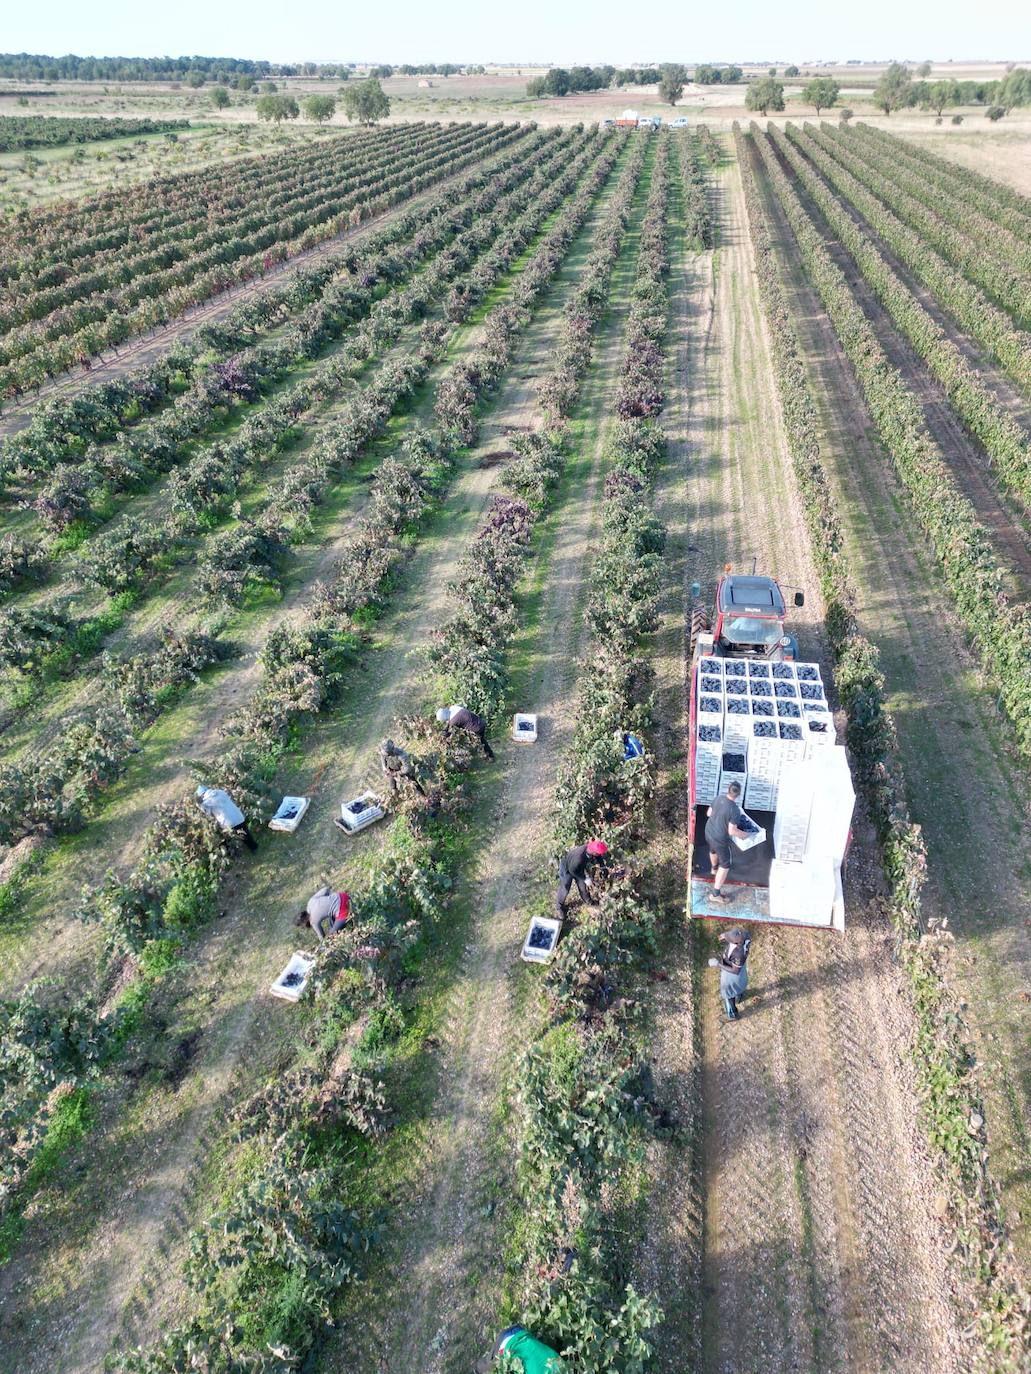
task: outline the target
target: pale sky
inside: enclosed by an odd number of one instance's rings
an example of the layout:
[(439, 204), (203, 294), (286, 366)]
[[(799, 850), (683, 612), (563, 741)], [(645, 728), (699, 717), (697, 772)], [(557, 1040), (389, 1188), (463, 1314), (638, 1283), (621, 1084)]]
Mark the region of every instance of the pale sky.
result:
[(0, 32), (0, 45), (5, 51), (102, 56), (204, 55), (285, 61), (490, 62), (635, 65), (645, 61), (749, 61), (792, 62), (846, 60), (1017, 60), (1031, 58), (1031, 3), (1027, 0), (864, 0), (858, 4), (840, 0), (754, 0), (690, 5), (681, 0), (499, 0), (395, 0), (262, 4), (247, 0), (178, 0), (170, 5), (136, 0), (47, 0), (37, 5), (9, 3)]

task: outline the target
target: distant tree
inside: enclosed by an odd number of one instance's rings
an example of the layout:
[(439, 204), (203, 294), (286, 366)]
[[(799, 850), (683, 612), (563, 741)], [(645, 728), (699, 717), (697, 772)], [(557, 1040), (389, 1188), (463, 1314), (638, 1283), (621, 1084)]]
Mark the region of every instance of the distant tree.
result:
[(851, 108), (843, 107), (839, 110), (839, 120), (842, 125), (847, 125), (848, 123), (853, 117), (854, 112)]
[(349, 120), (356, 120), (363, 125), (374, 124), (381, 118), (390, 114), (390, 101), (383, 91), (377, 79), (370, 77), (366, 79), (350, 83), (343, 96), (345, 113)]
[(777, 77), (777, 67), (770, 67), (768, 70), (768, 75), (771, 77)]
[(1005, 107), (999, 106), (992, 106), (986, 110), (986, 117), (993, 122), (998, 122), (1006, 113)]
[(224, 86), (216, 86), (211, 91), (209, 97), (214, 108), (219, 109), (223, 109), (229, 107), (231, 103), (229, 92)]
[(185, 82), (188, 87), (196, 89), (204, 85), (206, 78), (204, 71), (192, 70), (186, 73)]
[(929, 106), (936, 114), (940, 119), (945, 108), (959, 103), (959, 89), (958, 82), (954, 80), (941, 80), (930, 84), (927, 90), (926, 101)]
[(346, 68), (342, 68), (339, 73), (339, 79), (343, 81), (348, 81), (350, 78), (350, 72)]
[(823, 77), (811, 80), (805, 87), (802, 93), (803, 103), (813, 106), (818, 118), (822, 109), (831, 107), (836, 103), (840, 90), (838, 83), (830, 78)]
[(963, 115), (959, 114), (954, 114), (951, 119), (951, 123), (954, 125), (960, 125), (963, 121)]
[(304, 101), (303, 106), (304, 115), (307, 120), (318, 123), (324, 123), (331, 120), (336, 110), (336, 101), (332, 96), (315, 94), (309, 97)]
[(918, 77), (925, 79), (931, 75), (932, 69), (932, 65), (930, 61), (924, 61), (916, 68)]
[(758, 111), (765, 117), (770, 109), (779, 112), (784, 110), (784, 89), (781, 83), (767, 76), (751, 84), (746, 93), (746, 108), (752, 111)]
[(889, 116), (895, 110), (903, 108), (909, 104), (911, 92), (911, 79), (907, 68), (900, 63), (892, 63), (884, 72), (874, 88), (873, 97), (873, 104)]
[(244, 92), (248, 92), (253, 89), (255, 83), (253, 78), (250, 75), (244, 74), (237, 76), (234, 84), (237, 91)]
[(799, 75), (799, 68), (795, 65), (790, 65), (785, 67), (784, 72), (784, 76), (788, 78), (797, 78)]
[(261, 83), (260, 89), (263, 94), (276, 94), (278, 91), (278, 84), (274, 81), (270, 80), (266, 80)]
[(658, 92), (660, 99), (674, 107), (682, 95), (686, 78), (685, 68), (679, 64), (667, 64), (660, 68), (660, 77)]
[(1031, 105), (1031, 71), (1019, 67), (1009, 71), (1007, 75), (997, 86), (995, 92), (995, 101), (1007, 111), (1015, 106)]
[(723, 68), (720, 79), (722, 84), (727, 85), (740, 83), (743, 78), (743, 71), (741, 67), (732, 65)]
[(373, 79), (387, 79), (393, 76), (393, 67), (388, 64), (381, 64), (370, 68), (369, 77)]
[(696, 83), (701, 85), (718, 84), (720, 80), (720, 72), (714, 67), (707, 64), (703, 64), (696, 67), (694, 79)]
[(294, 120), (299, 117), (300, 111), (296, 100), (292, 95), (266, 94), (259, 97), (256, 103), (256, 110), (259, 120), (270, 121), (279, 124), (284, 120)]

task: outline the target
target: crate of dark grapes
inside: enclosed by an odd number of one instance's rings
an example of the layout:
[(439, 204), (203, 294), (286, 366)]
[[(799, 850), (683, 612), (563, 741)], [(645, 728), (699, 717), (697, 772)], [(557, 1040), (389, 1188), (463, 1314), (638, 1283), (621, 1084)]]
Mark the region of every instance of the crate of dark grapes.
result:
[(554, 954), (562, 927), (562, 922), (555, 918), (535, 916), (531, 921), (521, 954), (522, 959), (528, 962), (544, 963), (550, 961)]
[(314, 964), (314, 959), (298, 951), (293, 954), (285, 967), (270, 988), (271, 995), (280, 999), (295, 1002), (299, 1000), (304, 991)]

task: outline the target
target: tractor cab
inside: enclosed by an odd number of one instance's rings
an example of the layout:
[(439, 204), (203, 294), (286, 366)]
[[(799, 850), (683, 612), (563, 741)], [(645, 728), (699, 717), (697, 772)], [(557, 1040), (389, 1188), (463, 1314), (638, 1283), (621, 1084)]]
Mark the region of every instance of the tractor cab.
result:
[[(777, 582), (769, 576), (725, 573), (717, 585), (712, 627), (713, 651), (717, 656), (762, 658), (771, 661), (792, 661), (798, 658), (798, 641), (784, 630), (786, 607), (784, 596)], [(794, 605), (804, 605), (804, 593), (795, 592)]]

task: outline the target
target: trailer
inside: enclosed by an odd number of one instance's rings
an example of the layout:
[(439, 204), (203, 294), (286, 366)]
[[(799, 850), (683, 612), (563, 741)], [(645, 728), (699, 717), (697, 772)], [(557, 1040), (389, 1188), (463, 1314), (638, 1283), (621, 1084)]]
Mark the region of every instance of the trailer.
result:
[[(718, 583), (712, 614), (697, 605), (692, 608), (692, 656), (689, 717), (688, 914), (692, 919), (721, 919), (845, 930), (843, 875), (850, 844), (855, 795), (845, 748), (839, 744), (819, 665), (798, 660), (796, 640), (784, 632), (785, 600), (779, 585), (770, 577), (733, 575), (728, 569)], [(735, 781), (740, 787), (739, 804), (753, 828), (746, 839), (733, 838), (733, 861), (723, 892), (727, 904), (712, 901), (714, 875), (704, 832), (709, 807)]]

